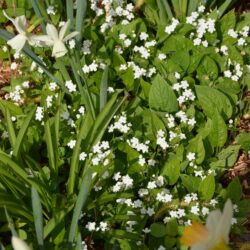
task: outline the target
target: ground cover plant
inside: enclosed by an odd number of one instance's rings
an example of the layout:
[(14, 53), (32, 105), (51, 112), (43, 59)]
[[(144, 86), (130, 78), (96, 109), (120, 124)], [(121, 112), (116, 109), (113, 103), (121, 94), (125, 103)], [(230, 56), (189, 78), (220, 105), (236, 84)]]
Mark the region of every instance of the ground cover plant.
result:
[[(240, 152), (250, 153), (250, 135), (238, 130), (241, 115), (249, 115), (249, 103), (246, 97), (250, 87), (249, 13), (238, 15), (227, 9), (234, 2), (172, 1), (149, 0), (135, 2), (102, 0), (80, 1), (14, 1), (0, 1), (2, 9), (0, 16), (1, 65), (5, 67), (5, 78), (0, 78), (2, 84), (0, 104), (1, 115), (0, 130), (0, 235), (1, 249), (11, 249), (11, 234), (13, 246), (26, 243), (30, 249), (158, 249), (187, 249), (195, 243), (189, 242), (187, 235), (194, 226), (204, 232), (203, 224), (207, 221), (209, 241), (206, 237), (196, 249), (230, 249), (228, 234), (241, 234), (246, 230), (244, 226), (250, 209), (249, 202), (244, 196), (240, 181), (237, 176), (227, 185), (222, 185), (221, 178), (237, 161)], [(212, 234), (209, 226), (217, 227), (217, 221), (221, 227)]]

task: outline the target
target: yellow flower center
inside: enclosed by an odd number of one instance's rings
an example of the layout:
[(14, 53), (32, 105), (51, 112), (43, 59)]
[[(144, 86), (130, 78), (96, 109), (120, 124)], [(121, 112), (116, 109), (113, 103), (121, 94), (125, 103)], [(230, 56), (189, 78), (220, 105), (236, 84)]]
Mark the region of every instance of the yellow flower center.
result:
[(201, 224), (196, 221), (192, 221), (192, 225), (188, 226), (184, 229), (184, 232), (182, 237), (180, 241), (181, 241), (181, 243), (188, 246), (192, 246), (197, 243), (207, 243), (208, 239), (208, 230), (205, 226)]
[(217, 244), (213, 246), (211, 250), (230, 250), (230, 249), (225, 243), (223, 239), (221, 239)]

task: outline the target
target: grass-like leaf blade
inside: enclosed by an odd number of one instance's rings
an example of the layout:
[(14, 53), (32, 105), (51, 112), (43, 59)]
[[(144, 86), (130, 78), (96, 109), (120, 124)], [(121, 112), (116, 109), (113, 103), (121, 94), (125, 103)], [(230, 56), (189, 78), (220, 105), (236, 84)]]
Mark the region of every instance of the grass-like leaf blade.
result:
[(39, 195), (35, 187), (33, 185), (31, 191), (32, 203), (32, 207), (34, 219), (36, 234), (39, 247), (39, 249), (44, 249), (43, 234), (43, 223), (42, 206), (40, 200)]
[(21, 146), (22, 144), (29, 127), (30, 123), (31, 122), (33, 117), (36, 110), (36, 107), (34, 107), (27, 116), (24, 121), (19, 132), (18, 133), (15, 145), (13, 151), (13, 155), (16, 157), (18, 157), (20, 152)]
[(77, 11), (76, 14), (76, 31), (80, 32), (79, 33), (76, 37), (77, 41), (80, 42), (82, 38), (82, 31), (83, 23), (85, 18), (87, 7), (87, 0), (80, 0), (82, 1), (77, 1), (76, 4)]
[(100, 90), (100, 112), (103, 109), (106, 104), (107, 100), (107, 93), (108, 79), (108, 75), (109, 69), (108, 71), (108, 66), (106, 66), (103, 73), (101, 81)]
[(76, 230), (77, 229), (77, 225), (81, 211), (86, 202), (91, 188), (92, 180), (92, 176), (91, 169), (88, 169), (82, 181), (79, 193), (77, 199), (75, 207), (73, 213), (68, 240), (68, 249), (71, 249), (73, 244), (74, 239)]

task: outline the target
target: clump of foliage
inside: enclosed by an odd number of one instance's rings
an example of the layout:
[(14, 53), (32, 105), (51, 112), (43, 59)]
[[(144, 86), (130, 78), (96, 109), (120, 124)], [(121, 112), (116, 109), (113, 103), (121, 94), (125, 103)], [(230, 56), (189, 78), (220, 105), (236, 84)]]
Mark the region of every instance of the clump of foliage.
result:
[[(31, 1), (14, 10), (6, 3), (5, 23), (10, 20), (0, 32), (2, 48), (0, 54), (6, 66), (18, 73), (18, 77), (12, 78), (9, 85), (1, 88), (3, 97), (0, 101), (1, 116), (0, 169), (0, 210), (1, 240), (8, 250), (6, 238), (9, 233), (8, 225), (12, 219), (12, 234), (16, 234), (35, 249), (85, 249), (98, 246), (104, 249), (188, 249), (178, 241), (185, 227), (193, 220), (204, 222), (210, 211), (221, 207), (229, 197), (233, 202), (234, 214), (232, 221), (232, 232), (243, 233), (245, 217), (249, 210), (249, 202), (242, 199), (242, 189), (239, 179), (235, 178), (226, 188), (221, 185), (220, 179), (224, 172), (235, 164), (240, 150), (250, 151), (249, 134), (238, 134), (237, 124), (241, 115), (249, 111), (249, 104), (243, 99), (244, 93), (250, 89), (249, 33), (250, 15), (236, 16), (233, 10), (223, 15), (230, 1), (216, 9), (207, 11), (204, 5), (198, 5), (181, 17), (170, 18), (169, 13), (160, 5), (161, 1), (147, 1), (143, 4), (123, 1), (68, 1), (64, 7), (64, 1)], [(26, 44), (14, 43), (20, 50), (19, 54), (5, 43), (14, 46), (10, 41), (18, 35), (13, 19), (23, 14), (28, 19), (26, 32), (22, 34)], [(56, 36), (58, 30), (65, 34)]]

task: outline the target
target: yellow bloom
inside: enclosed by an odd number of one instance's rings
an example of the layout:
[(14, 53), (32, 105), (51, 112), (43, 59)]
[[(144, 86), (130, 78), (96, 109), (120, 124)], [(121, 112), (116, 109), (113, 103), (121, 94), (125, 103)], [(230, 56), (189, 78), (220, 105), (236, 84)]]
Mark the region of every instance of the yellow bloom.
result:
[(185, 228), (183, 235), (181, 239), (181, 243), (191, 247), (191, 250), (227, 250), (231, 249), (227, 245), (229, 242), (229, 234), (231, 226), (231, 222), (233, 214), (233, 208), (232, 204), (230, 200), (228, 200), (224, 207), (223, 213), (219, 210), (212, 211), (208, 216), (205, 226), (195, 221), (192, 222), (192, 225)]

